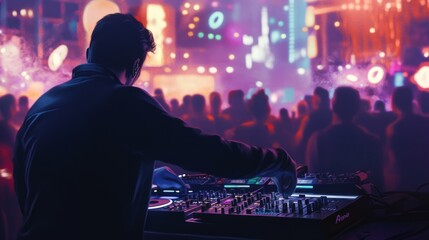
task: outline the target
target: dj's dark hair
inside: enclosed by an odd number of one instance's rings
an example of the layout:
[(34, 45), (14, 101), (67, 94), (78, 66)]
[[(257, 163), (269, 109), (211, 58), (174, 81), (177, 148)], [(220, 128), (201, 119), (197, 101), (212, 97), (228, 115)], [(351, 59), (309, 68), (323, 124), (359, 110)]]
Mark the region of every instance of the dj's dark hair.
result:
[(152, 33), (130, 14), (124, 14), (117, 13), (107, 15), (98, 21), (93, 31), (88, 51), (88, 63), (96, 63), (118, 70), (132, 68), (135, 60), (140, 59), (140, 68), (145, 60), (148, 52), (154, 52), (156, 47)]

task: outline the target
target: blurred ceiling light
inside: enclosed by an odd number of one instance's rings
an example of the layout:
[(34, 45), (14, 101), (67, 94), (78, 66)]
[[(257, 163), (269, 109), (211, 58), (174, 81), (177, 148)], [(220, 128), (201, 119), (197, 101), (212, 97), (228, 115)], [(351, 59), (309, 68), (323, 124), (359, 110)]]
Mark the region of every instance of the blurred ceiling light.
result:
[(114, 2), (107, 0), (93, 0), (87, 4), (86, 5), (83, 11), (82, 17), (83, 25), (84, 28), (86, 32), (88, 40), (88, 43), (93, 30), (95, 26), (98, 21), (99, 20), (105, 16), (112, 13), (119, 13), (120, 9), (118, 5)]
[(427, 90), (429, 90), (429, 63), (426, 63), (420, 67), (414, 75), (413, 77), (413, 81), (421, 88)]
[(68, 52), (68, 48), (66, 45), (62, 44), (55, 49), (53, 51), (50, 55), (48, 59), (48, 67), (49, 67), (51, 71), (57, 71), (67, 56)]
[(358, 81), (358, 77), (352, 74), (347, 74), (346, 77), (346, 79), (352, 82), (354, 82)]

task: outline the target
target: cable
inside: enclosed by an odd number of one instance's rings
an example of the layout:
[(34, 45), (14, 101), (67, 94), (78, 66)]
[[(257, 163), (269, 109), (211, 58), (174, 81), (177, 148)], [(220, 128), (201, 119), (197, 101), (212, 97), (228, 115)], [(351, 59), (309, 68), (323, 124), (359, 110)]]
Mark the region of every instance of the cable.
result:
[(416, 191), (417, 192), (418, 192), (422, 189), (427, 186), (429, 186), (429, 182), (425, 183), (424, 183), (419, 186)]

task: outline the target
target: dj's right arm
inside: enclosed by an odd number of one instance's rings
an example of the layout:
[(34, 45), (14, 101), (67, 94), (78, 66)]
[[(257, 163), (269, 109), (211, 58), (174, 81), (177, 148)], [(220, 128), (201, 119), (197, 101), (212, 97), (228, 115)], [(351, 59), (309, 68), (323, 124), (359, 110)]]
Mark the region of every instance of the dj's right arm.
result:
[(234, 141), (229, 141), (215, 135), (209, 135), (203, 134), (200, 130), (188, 127), (183, 121), (163, 114), (159, 122), (159, 128), (152, 134), (156, 135), (158, 131), (162, 138), (155, 138), (154, 144), (151, 149), (159, 149), (155, 151), (151, 151), (152, 158), (180, 166), (190, 171), (203, 172), (218, 176), (230, 178), (250, 178), (256, 176), (260, 176), (273, 177), (279, 191), (284, 193), (291, 194), (295, 188), (296, 184), (296, 165), (294, 161), (287, 152), (280, 148), (270, 149), (257, 147)]
[(199, 130), (188, 126), (181, 120), (171, 116), (162, 109), (158, 103), (144, 93), (139, 92), (139, 90), (133, 90), (122, 97), (132, 98), (133, 106), (130, 111), (126, 113), (131, 122), (127, 124), (130, 128), (128, 131), (132, 134), (137, 148), (142, 149), (142, 153), (146, 159), (158, 160), (177, 165), (187, 170), (191, 171), (202, 172), (222, 177), (235, 178), (248, 178), (256, 176), (278, 177), (284, 179), (285, 174), (296, 177), (295, 162), (285, 150), (279, 148), (275, 149), (260, 148), (255, 146), (251, 146), (240, 142), (226, 140), (216, 135), (208, 135), (203, 133)]

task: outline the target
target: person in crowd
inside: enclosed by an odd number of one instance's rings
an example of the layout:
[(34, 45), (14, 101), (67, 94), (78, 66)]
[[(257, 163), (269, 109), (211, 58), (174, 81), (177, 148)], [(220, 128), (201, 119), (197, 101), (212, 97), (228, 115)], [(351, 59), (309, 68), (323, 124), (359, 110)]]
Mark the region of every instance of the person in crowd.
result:
[(230, 128), (230, 122), (228, 116), (221, 114), (222, 101), (221, 96), (218, 92), (215, 91), (210, 93), (209, 97), (210, 105), (210, 112), (212, 119), (213, 117), (215, 128), (215, 133), (221, 136), (223, 136), (225, 131), (229, 128)]
[(306, 100), (300, 100), (297, 104), (297, 116), (292, 116), (292, 124), (293, 128), (292, 129), (294, 134), (297, 132), (304, 118), (305, 119), (306, 119), (309, 113), (309, 108)]
[(180, 106), (179, 101), (175, 98), (174, 98), (170, 100), (171, 114), (176, 117), (180, 117)]
[(429, 92), (424, 91), (420, 91), (418, 97), (418, 103), (421, 113), (425, 116), (429, 117)]
[(96, 23), (87, 52), (87, 63), (74, 67), (71, 79), (47, 91), (32, 105), (17, 135), (14, 156), (14, 181), (24, 220), (18, 239), (70, 240), (83, 239), (142, 239), (151, 191), (154, 162), (158, 160), (179, 166), (187, 170), (206, 173), (221, 177), (236, 178), (248, 178), (258, 176), (273, 177), (280, 193), (291, 194), (296, 186), (296, 164), (286, 151), (280, 148), (262, 148), (224, 139), (216, 135), (206, 135), (199, 130), (188, 126), (181, 120), (170, 115), (150, 94), (139, 88), (131, 86), (138, 78), (148, 52), (154, 52), (155, 44), (151, 32), (130, 14), (108, 14)]
[(12, 120), (15, 126), (20, 127), (28, 111), (29, 107), (29, 99), (27, 96), (23, 95), (18, 98), (18, 109)]
[(274, 143), (274, 125), (267, 121), (270, 114), (271, 109), (268, 101), (268, 97), (263, 89), (262, 89), (253, 94), (248, 103), (248, 108), (253, 117), (253, 120), (244, 123), (237, 127), (227, 131), (226, 136), (227, 138), (242, 141), (254, 145), (262, 147), (272, 147)]
[(10, 174), (12, 170), (12, 154), (15, 141), (15, 136), (17, 131), (12, 122), (12, 120), (16, 112), (16, 100), (14, 95), (10, 94), (7, 94), (0, 97), (0, 169), (6, 169)]
[(243, 123), (252, 119), (251, 115), (248, 110), (245, 103), (244, 98), (244, 92), (241, 90), (233, 90), (228, 93), (228, 101), (229, 107), (223, 110), (222, 114), (227, 116), (230, 120), (233, 127), (241, 125)]
[(154, 99), (157, 100), (160, 105), (168, 112), (170, 112), (170, 107), (167, 102), (164, 95), (163, 90), (159, 88), (156, 88), (154, 92)]
[(396, 118), (396, 116), (393, 112), (389, 111), (386, 111), (385, 103), (381, 100), (377, 100), (374, 105), (374, 112), (373, 112), (371, 117), (373, 120), (373, 133), (377, 135), (384, 145), (386, 138), (386, 130), (387, 126), (393, 122)]
[(379, 113), (385, 113), (386, 111), (385, 103), (381, 100), (377, 100), (376, 102), (375, 100), (374, 107), (374, 112)]
[(360, 100), (360, 96), (358, 91), (351, 87), (337, 87), (335, 90), (332, 104), (333, 112), (333, 123), (326, 128), (315, 132), (311, 137), (308, 143), (306, 151), (306, 164), (311, 172), (318, 172), (323, 173), (327, 172), (336, 173), (353, 173), (360, 171), (367, 173), (371, 182), (382, 192), (383, 187), (382, 166), (384, 159), (383, 150), (381, 142), (377, 137), (359, 126), (353, 120), (359, 110)]
[(206, 104), (205, 97), (200, 94), (196, 94), (191, 97), (191, 99), (192, 113), (183, 117), (183, 119), (189, 126), (201, 129), (204, 133), (208, 133), (213, 134), (215, 133), (215, 127), (213, 118), (209, 116), (206, 112)]
[(182, 100), (182, 104), (180, 105), (180, 109), (179, 114), (180, 112), (180, 117), (191, 114), (192, 112), (191, 95), (186, 94), (188, 95), (183, 96)]
[(427, 146), (429, 142), (429, 118), (413, 112), (413, 92), (409, 87), (405, 86), (395, 88), (392, 97), (392, 108), (398, 117), (394, 122), (389, 125), (386, 132), (387, 140), (388, 161), (386, 165), (385, 179), (387, 190), (404, 191), (414, 191), (418, 189), (420, 185), (424, 184), (429, 182), (429, 176), (428, 172), (429, 166), (429, 147)]
[(287, 109), (282, 107), (279, 111), (279, 117), (274, 126), (275, 126), (275, 141), (279, 143), (281, 147), (286, 147), (290, 148), (290, 146), (293, 146), (293, 130), (292, 121), (290, 117), (289, 118), (289, 113)]
[(319, 86), (314, 89), (312, 98), (311, 99), (312, 110), (308, 116), (302, 120), (300, 127), (295, 135), (295, 140), (297, 155), (295, 156), (298, 163), (303, 164), (305, 160), (305, 151), (307, 144), (308, 140), (313, 133), (317, 131), (325, 128), (332, 123), (332, 112), (330, 109), (330, 103), (329, 92), (324, 88)]
[(377, 134), (377, 120), (373, 114), (371, 112), (371, 104), (369, 100), (367, 99), (361, 99), (360, 103), (360, 107), (358, 112), (355, 118), (355, 122), (359, 125), (366, 129), (368, 131), (374, 134)]
[[(13, 179), (12, 178), (13, 166), (12, 162), (14, 145), (15, 141), (16, 129), (12, 123), (12, 120), (16, 112), (16, 100), (14, 95), (10, 94), (7, 94), (0, 97), (0, 219), (1, 217), (0, 226), (0, 238), (2, 237), (6, 240), (15, 240), (21, 223), (21, 215), (18, 203), (14, 189)], [(3, 230), (5, 234), (2, 235), (1, 230)]]

